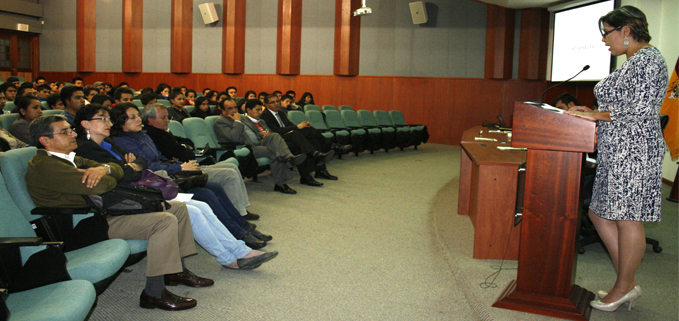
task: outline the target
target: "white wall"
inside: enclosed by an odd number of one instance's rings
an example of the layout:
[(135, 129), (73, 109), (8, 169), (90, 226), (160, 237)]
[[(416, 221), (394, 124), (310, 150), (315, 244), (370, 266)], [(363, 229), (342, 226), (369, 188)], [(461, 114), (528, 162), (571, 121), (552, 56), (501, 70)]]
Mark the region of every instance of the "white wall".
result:
[(106, 0), (96, 0), (96, 29), (95, 33), (96, 39), (96, 70), (100, 72), (122, 72), (122, 6), (117, 2), (113, 2)]
[(277, 33), (278, 5), (278, 0), (247, 0), (246, 5), (245, 60), (245, 65), (244, 72), (247, 74), (276, 74), (276, 55)]
[(76, 48), (76, 0), (44, 0), (40, 3), (44, 5), (44, 25), (43, 32), (40, 37), (40, 69), (43, 71), (74, 71), (77, 69)]
[[(192, 43), (193, 47), (192, 58), (192, 72), (197, 73), (221, 73), (222, 69), (222, 59), (221, 52), (223, 36), (222, 30), (223, 24), (223, 0), (194, 0), (193, 28)], [(213, 2), (218, 16), (221, 19), (216, 23), (205, 25), (200, 13), (199, 4)]]
[[(171, 6), (169, 1), (163, 0), (143, 0), (143, 30), (142, 39), (143, 43), (142, 54), (142, 66), (143, 72), (170, 72), (171, 62), (170, 40), (171, 38)], [(115, 1), (115, 3), (122, 5), (122, 2)]]

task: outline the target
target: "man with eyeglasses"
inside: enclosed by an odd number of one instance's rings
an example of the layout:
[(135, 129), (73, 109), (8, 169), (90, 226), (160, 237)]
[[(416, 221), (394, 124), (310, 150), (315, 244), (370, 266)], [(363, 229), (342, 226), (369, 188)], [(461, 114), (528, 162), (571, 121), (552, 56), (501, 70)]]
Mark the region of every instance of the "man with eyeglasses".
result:
[(60, 93), (60, 97), (65, 107), (62, 116), (66, 117), (67, 122), (72, 126), (75, 118), (75, 114), (79, 111), (81, 107), (85, 105), (85, 100), (83, 91), (83, 87), (71, 86), (67, 86), (62, 89)]
[[(77, 208), (88, 207), (82, 195), (99, 195), (114, 189), (123, 175), (123, 169), (116, 163), (101, 164), (75, 155), (73, 151), (77, 148), (76, 135), (62, 115), (41, 116), (33, 121), (30, 127), (31, 143), (39, 148), (36, 154), (29, 162), (26, 175), (26, 184), (32, 199), (37, 207)], [(166, 289), (164, 284), (181, 284), (193, 287), (210, 286), (214, 284), (213, 280), (199, 277), (184, 267), (183, 257), (197, 253), (190, 221), (186, 205), (180, 202), (170, 201), (171, 207), (165, 211), (145, 214), (112, 216), (106, 218), (109, 226), (108, 233), (109, 238), (134, 239), (148, 239), (149, 243), (147, 252), (146, 285), (140, 297), (140, 306), (147, 308), (158, 308), (166, 310), (181, 310), (193, 308), (198, 304), (195, 299), (177, 296)], [(108, 118), (102, 117), (91, 120), (109, 122)]]

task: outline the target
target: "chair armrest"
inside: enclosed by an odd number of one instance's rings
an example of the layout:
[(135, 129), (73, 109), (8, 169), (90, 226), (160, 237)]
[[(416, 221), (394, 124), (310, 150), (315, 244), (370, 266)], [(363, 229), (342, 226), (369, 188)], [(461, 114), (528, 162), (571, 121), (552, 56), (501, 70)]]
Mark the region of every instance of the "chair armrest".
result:
[(0, 247), (8, 248), (9, 247), (34, 246), (42, 245), (42, 237), (2, 237), (0, 240)]
[(37, 207), (31, 210), (31, 214), (36, 215), (66, 215), (83, 214), (87, 214), (93, 212), (89, 207), (79, 208), (59, 208), (41, 207)]
[(408, 127), (417, 126), (422, 126), (424, 125), (418, 124), (407, 124)]

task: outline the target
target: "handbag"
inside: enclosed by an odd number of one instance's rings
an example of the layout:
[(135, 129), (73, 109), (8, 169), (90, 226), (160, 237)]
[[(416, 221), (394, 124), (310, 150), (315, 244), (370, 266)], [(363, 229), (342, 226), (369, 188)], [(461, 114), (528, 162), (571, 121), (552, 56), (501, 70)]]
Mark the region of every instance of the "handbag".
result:
[(178, 185), (171, 179), (165, 178), (156, 174), (150, 170), (147, 169), (142, 171), (141, 176), (138, 180), (128, 183), (135, 186), (140, 186), (153, 188), (157, 189), (161, 191), (165, 200), (171, 200), (177, 197), (179, 189)]
[(204, 187), (208, 180), (208, 175), (201, 171), (182, 171), (175, 174), (169, 175), (172, 179), (181, 189), (185, 191), (195, 187)]
[(118, 184), (113, 190), (99, 195), (83, 195), (83, 197), (90, 207), (104, 215), (109, 215), (113, 216), (141, 214), (165, 211), (171, 207), (165, 200), (161, 191), (154, 188), (124, 184)]

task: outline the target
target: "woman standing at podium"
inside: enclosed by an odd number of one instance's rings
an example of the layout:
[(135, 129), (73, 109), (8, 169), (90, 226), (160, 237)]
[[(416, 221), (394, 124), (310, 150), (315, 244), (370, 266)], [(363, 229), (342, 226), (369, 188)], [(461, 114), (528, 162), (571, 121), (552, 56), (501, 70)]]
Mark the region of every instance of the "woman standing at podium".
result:
[(642, 260), (646, 246), (643, 222), (660, 222), (661, 203), (662, 165), (665, 147), (658, 116), (668, 82), (667, 66), (658, 49), (649, 44), (651, 39), (645, 14), (633, 6), (624, 6), (601, 17), (599, 23), (603, 41), (614, 56), (626, 55), (627, 61), (595, 86), (595, 95), (599, 102), (599, 109), (594, 111), (586, 107), (573, 107), (569, 113), (598, 121), (598, 164), (589, 215), (611, 256), (617, 271), (617, 279), (612, 289), (608, 292), (599, 291), (598, 298), (590, 303), (593, 308), (612, 312), (627, 301), (630, 309), (641, 294), (641, 289), (635, 279), (635, 273)]

